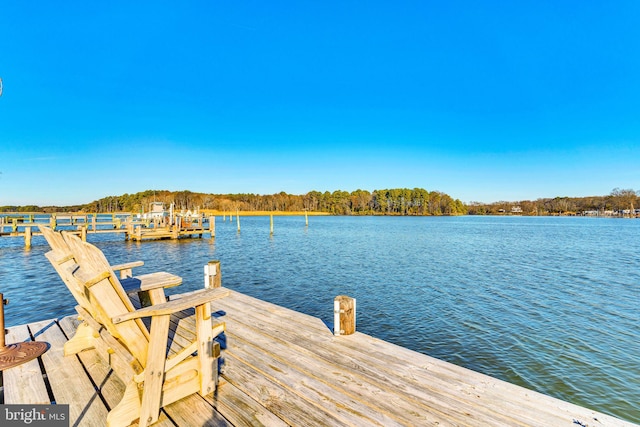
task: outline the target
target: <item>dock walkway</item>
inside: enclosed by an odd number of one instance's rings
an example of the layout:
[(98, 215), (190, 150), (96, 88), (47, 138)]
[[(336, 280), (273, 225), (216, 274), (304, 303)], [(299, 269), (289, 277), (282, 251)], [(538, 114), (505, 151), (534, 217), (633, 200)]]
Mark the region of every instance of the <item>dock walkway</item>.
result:
[(207, 232), (211, 238), (215, 238), (215, 217), (193, 216), (188, 217), (177, 214), (171, 217), (167, 216), (143, 219), (135, 219), (131, 213), (105, 214), (94, 213), (82, 214), (26, 214), (20, 217), (15, 214), (0, 214), (0, 236), (23, 237), (27, 248), (31, 247), (32, 236), (43, 234), (39, 231), (39, 226), (47, 226), (54, 230), (62, 229), (79, 234), (85, 242), (87, 233), (95, 234), (114, 233), (123, 233), (126, 241), (130, 239), (135, 241), (201, 237)]
[[(633, 424), (486, 376), (377, 339), (361, 333), (336, 337), (321, 320), (232, 291), (230, 296), (214, 302), (215, 315), (226, 322), (227, 328), (223, 345), (220, 383), (216, 395), (204, 397), (193, 395), (164, 408), (157, 426), (287, 426), (445, 426), (629, 426)], [(125, 386), (91, 350), (77, 356), (62, 357), (62, 345), (73, 335), (78, 322), (73, 316), (9, 328), (7, 343), (29, 340), (46, 341), (52, 346), (41, 358), (2, 372), (4, 403), (36, 404), (45, 403), (70, 404), (71, 425), (88, 426), (104, 425), (107, 413), (119, 400)]]

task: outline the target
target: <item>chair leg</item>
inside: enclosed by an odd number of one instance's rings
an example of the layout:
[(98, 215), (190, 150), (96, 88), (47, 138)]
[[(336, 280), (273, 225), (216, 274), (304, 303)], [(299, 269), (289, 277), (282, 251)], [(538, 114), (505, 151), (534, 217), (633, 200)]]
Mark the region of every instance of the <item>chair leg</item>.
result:
[(140, 412), (140, 427), (145, 427), (157, 421), (159, 415), (165, 372), (166, 352), (170, 322), (170, 315), (159, 315), (152, 317), (149, 346), (144, 377), (144, 389), (142, 397), (142, 406)]
[(218, 386), (219, 374), (219, 364), (221, 349), (220, 343), (216, 341), (212, 341), (211, 349), (213, 358), (213, 390), (211, 391), (215, 392)]
[(141, 400), (140, 392), (137, 383), (131, 380), (127, 385), (123, 396), (121, 400), (107, 415), (107, 427), (123, 427), (128, 426), (136, 419), (140, 416), (141, 406), (140, 402)]
[(217, 359), (214, 354), (213, 341), (213, 336), (210, 304), (207, 303), (200, 306), (196, 307), (196, 331), (198, 343), (198, 354), (200, 382), (200, 394), (204, 396), (215, 391), (215, 382), (217, 375)]

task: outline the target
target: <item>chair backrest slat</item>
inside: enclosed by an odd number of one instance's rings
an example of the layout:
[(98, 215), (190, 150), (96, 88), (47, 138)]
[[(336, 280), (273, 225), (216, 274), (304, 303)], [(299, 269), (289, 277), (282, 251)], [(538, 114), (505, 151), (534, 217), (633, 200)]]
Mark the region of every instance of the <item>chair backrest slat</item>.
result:
[(79, 305), (94, 317), (96, 315), (94, 307), (90, 303), (88, 295), (85, 288), (79, 284), (72, 274), (72, 268), (76, 265), (76, 261), (68, 245), (61, 234), (48, 227), (40, 226), (40, 229), (51, 248), (45, 255), (76, 300)]

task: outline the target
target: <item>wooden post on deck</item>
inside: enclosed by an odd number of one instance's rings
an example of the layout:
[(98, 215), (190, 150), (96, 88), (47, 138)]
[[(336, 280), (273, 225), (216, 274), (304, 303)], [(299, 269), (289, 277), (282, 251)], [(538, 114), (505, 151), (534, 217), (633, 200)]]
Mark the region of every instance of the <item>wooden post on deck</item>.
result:
[(211, 216), (210, 218), (209, 216), (209, 226), (211, 238), (215, 238), (215, 216)]
[(208, 264), (204, 266), (204, 272), (205, 288), (217, 288), (221, 287), (221, 277), (220, 260), (213, 260), (208, 262)]
[(56, 229), (56, 214), (54, 213), (52, 213), (50, 217), (50, 227), (54, 232)]
[(32, 227), (30, 226), (26, 226), (25, 229), (25, 236), (24, 234), (25, 242), (25, 248), (29, 248), (31, 247), (32, 233)]
[(84, 226), (80, 226), (80, 236), (82, 241), (85, 242), (86, 242), (87, 238), (87, 227), (83, 225)]
[(334, 297), (334, 336), (345, 335), (350, 335), (356, 332), (356, 299), (343, 295)]

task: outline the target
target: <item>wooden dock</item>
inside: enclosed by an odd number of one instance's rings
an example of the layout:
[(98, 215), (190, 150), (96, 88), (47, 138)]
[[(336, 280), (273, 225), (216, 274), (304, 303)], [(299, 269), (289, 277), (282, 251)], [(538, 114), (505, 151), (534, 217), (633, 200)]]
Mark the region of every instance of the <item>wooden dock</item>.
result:
[(215, 218), (211, 216), (205, 224), (202, 217), (197, 221), (193, 222), (189, 221), (180, 221), (171, 225), (163, 225), (152, 227), (144, 227), (138, 226), (129, 228), (125, 238), (138, 241), (149, 240), (174, 239), (184, 238), (201, 237), (205, 233), (209, 233), (212, 238), (215, 237)]
[(31, 247), (32, 236), (40, 235), (39, 225), (50, 227), (54, 230), (61, 229), (73, 231), (80, 235), (85, 241), (87, 233), (124, 233), (125, 240), (135, 240), (139, 241), (148, 240), (173, 239), (196, 237), (202, 237), (204, 233), (208, 233), (211, 237), (215, 237), (215, 217), (211, 216), (184, 217), (177, 214), (171, 217), (160, 217), (144, 219), (135, 219), (130, 213), (108, 214), (91, 213), (93, 214), (51, 214), (42, 219), (45, 215), (26, 214), (22, 216), (10, 215), (0, 215), (0, 236), (23, 237), (27, 248)]
[[(230, 296), (214, 303), (215, 316), (226, 322), (227, 330), (223, 341), (221, 376), (217, 393), (203, 398), (196, 394), (170, 405), (162, 411), (158, 426), (431, 426), (629, 426), (633, 424), (465, 369), (357, 332), (347, 336), (335, 336), (321, 320), (232, 291)], [(39, 359), (2, 372), (3, 403), (38, 404), (70, 404), (71, 425), (88, 426), (104, 425), (108, 410), (118, 402), (123, 392), (123, 384), (91, 350), (78, 356), (62, 357), (62, 346), (74, 332), (78, 322), (73, 316), (9, 328), (7, 343), (29, 340), (47, 341), (52, 347)]]

